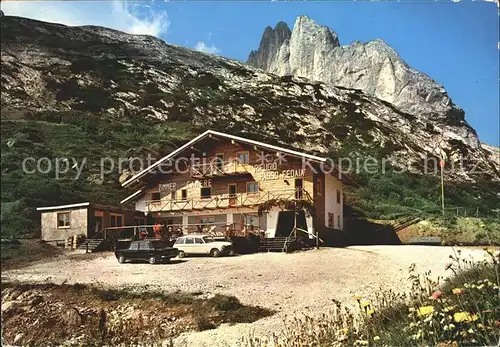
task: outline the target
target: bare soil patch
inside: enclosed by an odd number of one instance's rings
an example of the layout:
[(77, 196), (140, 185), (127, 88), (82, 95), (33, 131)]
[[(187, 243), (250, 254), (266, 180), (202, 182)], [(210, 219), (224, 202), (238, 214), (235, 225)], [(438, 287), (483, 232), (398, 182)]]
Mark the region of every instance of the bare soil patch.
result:
[(57, 257), (63, 253), (64, 251), (57, 247), (48, 244), (38, 239), (22, 239), (18, 240), (1, 240), (1, 257), (2, 269), (5, 270), (25, 267), (38, 261), (48, 261)]

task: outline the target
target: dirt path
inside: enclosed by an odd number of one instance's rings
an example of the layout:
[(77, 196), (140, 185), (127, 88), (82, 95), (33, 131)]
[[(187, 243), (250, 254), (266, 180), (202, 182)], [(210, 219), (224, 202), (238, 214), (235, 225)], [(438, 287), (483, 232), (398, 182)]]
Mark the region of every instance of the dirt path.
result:
[[(223, 326), (217, 329), (183, 335), (176, 340), (178, 345), (201, 346), (235, 346), (242, 337), (269, 335), (281, 328), (285, 316), (290, 317), (303, 313), (317, 315), (327, 311), (333, 299), (352, 304), (354, 294), (368, 297), (381, 287), (398, 291), (407, 290), (408, 267), (415, 262), (420, 273), (431, 269), (433, 276), (448, 275), (444, 268), (454, 250), (450, 247), (402, 246), (356, 246), (356, 247), (324, 249), (292, 254), (273, 253), (217, 258), (191, 258), (165, 265), (133, 264), (119, 264), (112, 254), (100, 255), (93, 257), (61, 257), (56, 261), (35, 264), (25, 268), (2, 273), (2, 280), (15, 280), (31, 282), (78, 283), (91, 283), (113, 287), (145, 287), (167, 291), (203, 292), (209, 294), (222, 293), (236, 296), (243, 303), (263, 306), (279, 311), (274, 316), (260, 320), (254, 323)], [(475, 260), (483, 259), (483, 250), (465, 248), (462, 257), (471, 257)]]

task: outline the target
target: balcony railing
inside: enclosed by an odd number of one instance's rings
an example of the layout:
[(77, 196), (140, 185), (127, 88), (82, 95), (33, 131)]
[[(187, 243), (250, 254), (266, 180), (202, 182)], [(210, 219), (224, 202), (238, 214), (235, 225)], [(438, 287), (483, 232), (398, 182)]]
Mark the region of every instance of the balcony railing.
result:
[(254, 170), (252, 164), (246, 164), (236, 160), (225, 162), (214, 160), (209, 161), (211, 162), (204, 163), (194, 164), (190, 166), (190, 173), (191, 177), (199, 178), (219, 176), (229, 175), (233, 175), (252, 174)]
[(295, 199), (312, 201), (311, 197), (307, 191), (301, 188), (296, 189), (280, 190), (269, 192), (243, 193), (232, 195), (227, 194), (223, 195), (212, 196), (208, 198), (198, 198), (182, 200), (158, 200), (146, 201), (148, 212), (175, 211), (187, 211), (213, 209), (220, 209), (238, 207), (253, 207), (271, 199), (280, 199), (291, 200)]

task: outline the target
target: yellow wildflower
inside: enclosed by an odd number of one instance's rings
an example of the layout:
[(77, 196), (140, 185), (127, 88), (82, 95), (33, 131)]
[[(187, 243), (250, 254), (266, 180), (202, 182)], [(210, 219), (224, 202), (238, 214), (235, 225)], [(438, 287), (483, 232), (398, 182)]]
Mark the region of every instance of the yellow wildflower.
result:
[(347, 334), (349, 331), (350, 330), (346, 327), (343, 328), (343, 332), (346, 336)]
[(361, 301), (361, 297), (360, 296), (356, 296), (354, 297), (356, 301), (360, 302)]
[(367, 312), (368, 316), (369, 316), (373, 315), (375, 311), (373, 309), (369, 309)]
[(484, 249), (486, 252), (492, 255), (496, 254), (495, 253), (495, 249), (493, 248), (487, 248), (489, 249)]
[(362, 308), (366, 308), (366, 307), (370, 306), (370, 302), (366, 300), (362, 301), (361, 300), (360, 304)]
[(379, 341), (380, 339), (380, 337), (378, 336), (376, 336), (372, 339), (375, 341)]
[(417, 314), (419, 316), (426, 316), (432, 314), (434, 311), (434, 307), (432, 306), (423, 306), (418, 309)]
[(452, 311), (455, 307), (456, 306), (448, 306), (444, 308), (443, 311), (446, 312)]
[(478, 325), (477, 323), (477, 327), (480, 329), (483, 329), (484, 327), (484, 325), (480, 323)]
[(369, 345), (369, 341), (363, 340), (358, 340), (354, 343), (357, 345), (358, 344), (362, 346), (365, 346)]
[(467, 312), (458, 312), (454, 314), (454, 321), (458, 323), (465, 322), (470, 322), (475, 321), (478, 319), (478, 315), (476, 314), (471, 314)]
[(463, 289), (459, 288), (454, 288), (453, 290), (452, 288), (452, 293), (456, 295), (460, 295), (464, 293)]

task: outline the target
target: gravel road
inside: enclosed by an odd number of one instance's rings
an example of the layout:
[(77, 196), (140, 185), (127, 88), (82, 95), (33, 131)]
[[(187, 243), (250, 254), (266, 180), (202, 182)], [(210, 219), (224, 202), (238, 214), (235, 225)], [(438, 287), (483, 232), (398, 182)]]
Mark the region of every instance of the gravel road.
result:
[[(62, 256), (53, 261), (35, 264), (25, 268), (2, 272), (2, 280), (36, 282), (94, 283), (108, 287), (141, 286), (167, 291), (180, 291), (227, 294), (236, 296), (243, 303), (263, 306), (276, 310), (277, 314), (250, 324), (238, 324), (231, 326), (222, 326), (217, 329), (187, 334), (179, 337), (175, 342), (180, 346), (236, 346), (243, 336), (267, 336), (283, 327), (283, 318), (301, 314), (318, 315), (329, 310), (332, 298), (347, 303), (353, 303), (353, 295), (369, 296), (381, 288), (402, 291), (408, 290), (407, 276), (410, 264), (415, 263), (419, 272), (431, 270), (434, 277), (449, 275), (444, 268), (454, 250), (450, 247), (414, 246), (354, 246), (356, 247), (322, 249), (290, 254), (277, 253), (257, 254), (216, 258), (199, 257), (173, 261), (169, 264), (156, 265), (142, 264), (119, 264), (113, 254), (77, 255)], [(461, 256), (477, 260), (483, 259), (484, 252), (479, 249), (464, 248)]]

